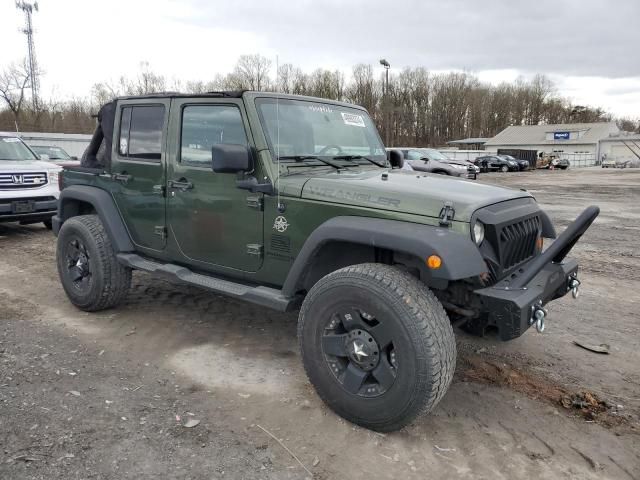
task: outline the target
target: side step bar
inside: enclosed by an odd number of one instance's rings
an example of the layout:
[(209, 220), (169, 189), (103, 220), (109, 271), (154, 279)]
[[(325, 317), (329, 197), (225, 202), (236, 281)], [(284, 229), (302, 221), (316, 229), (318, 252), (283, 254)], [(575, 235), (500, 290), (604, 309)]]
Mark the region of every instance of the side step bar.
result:
[(185, 267), (168, 263), (161, 263), (146, 259), (136, 254), (124, 253), (118, 253), (117, 258), (120, 263), (131, 268), (157, 274), (166, 275), (185, 283), (204, 288), (218, 294), (225, 295), (284, 312), (294, 310), (300, 307), (301, 297), (285, 297), (280, 290), (262, 286), (256, 287), (196, 273)]

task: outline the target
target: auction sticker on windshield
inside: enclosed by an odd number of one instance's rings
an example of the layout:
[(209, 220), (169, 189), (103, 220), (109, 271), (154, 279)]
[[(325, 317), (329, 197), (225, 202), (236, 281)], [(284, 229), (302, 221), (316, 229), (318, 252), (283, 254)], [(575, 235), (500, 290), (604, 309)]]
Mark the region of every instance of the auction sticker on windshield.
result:
[(6, 137), (2, 139), (5, 143), (17, 143), (21, 141), (17, 138), (13, 137)]
[(341, 113), (342, 117), (345, 124), (348, 125), (356, 126), (365, 128), (366, 126), (364, 120), (364, 118), (360, 115), (342, 112)]

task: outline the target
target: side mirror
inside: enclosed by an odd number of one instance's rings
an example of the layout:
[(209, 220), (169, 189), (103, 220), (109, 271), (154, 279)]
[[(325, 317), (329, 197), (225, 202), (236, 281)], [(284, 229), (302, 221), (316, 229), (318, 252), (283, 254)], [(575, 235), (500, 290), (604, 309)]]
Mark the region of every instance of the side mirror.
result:
[(244, 145), (230, 144), (217, 144), (212, 147), (212, 168), (215, 173), (235, 173), (249, 171), (251, 168), (251, 155), (248, 147)]
[(395, 150), (389, 150), (387, 153), (387, 158), (392, 168), (397, 168), (401, 169), (404, 165), (404, 157), (401, 151)]
[(77, 162), (78, 158), (77, 156), (71, 156), (72, 161), (73, 160), (76, 160)]

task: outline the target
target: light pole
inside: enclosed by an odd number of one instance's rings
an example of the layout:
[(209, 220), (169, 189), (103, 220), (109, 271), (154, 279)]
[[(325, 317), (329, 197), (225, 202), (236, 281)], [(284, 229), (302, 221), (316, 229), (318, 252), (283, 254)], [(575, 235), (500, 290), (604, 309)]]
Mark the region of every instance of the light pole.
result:
[(385, 135), (385, 146), (389, 147), (390, 138), (388, 98), (389, 88), (389, 72), (390, 66), (389, 62), (385, 59), (380, 59), (380, 64), (385, 68), (385, 72), (386, 80), (385, 78), (384, 98), (383, 107), (384, 111)]

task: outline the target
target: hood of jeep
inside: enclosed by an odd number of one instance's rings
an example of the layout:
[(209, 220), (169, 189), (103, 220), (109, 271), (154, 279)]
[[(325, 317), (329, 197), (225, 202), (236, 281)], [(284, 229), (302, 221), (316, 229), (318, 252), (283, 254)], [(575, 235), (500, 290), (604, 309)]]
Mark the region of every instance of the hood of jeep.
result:
[[(299, 177), (296, 181), (301, 188), (300, 197), (307, 199), (395, 211), (432, 217), (438, 217), (445, 202), (451, 202), (455, 211), (454, 220), (468, 222), (474, 211), (488, 205), (517, 198), (532, 197), (528, 192), (489, 185), (443, 175), (384, 169), (331, 172), (325, 175), (305, 177), (304, 184)], [(388, 174), (386, 180), (383, 179), (383, 172)], [(287, 183), (284, 177), (280, 182)]]

